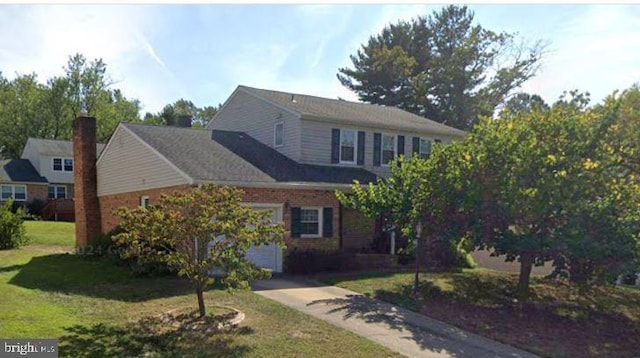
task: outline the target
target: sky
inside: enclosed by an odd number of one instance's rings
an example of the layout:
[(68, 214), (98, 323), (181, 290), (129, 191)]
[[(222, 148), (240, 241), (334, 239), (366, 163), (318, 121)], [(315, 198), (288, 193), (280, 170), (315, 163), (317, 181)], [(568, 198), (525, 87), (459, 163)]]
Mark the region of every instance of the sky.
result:
[[(142, 112), (158, 112), (167, 104), (182, 98), (193, 101), (197, 106), (216, 105), (224, 102), (237, 86), (241, 85), (357, 101), (357, 95), (341, 85), (336, 76), (339, 68), (351, 67), (350, 57), (372, 35), (379, 33), (387, 24), (429, 14), (442, 6), (431, 4), (386, 5), (350, 5), (272, 4), (242, 5), (207, 4), (183, 5), (18, 5), (0, 4), (0, 72), (10, 80), (18, 74), (36, 73), (40, 81), (62, 74), (69, 55), (82, 52), (88, 59), (103, 58), (115, 88), (121, 89), (125, 96), (141, 100)], [(517, 33), (517, 38), (525, 43), (544, 42), (547, 46), (538, 74), (524, 84), (520, 90), (541, 95), (548, 102), (553, 102), (565, 91), (576, 89), (591, 92), (592, 103), (597, 103), (615, 90), (622, 90), (640, 81), (640, 5), (572, 4), (568, 5), (474, 4), (469, 6), (474, 13), (476, 22), (491, 31)]]

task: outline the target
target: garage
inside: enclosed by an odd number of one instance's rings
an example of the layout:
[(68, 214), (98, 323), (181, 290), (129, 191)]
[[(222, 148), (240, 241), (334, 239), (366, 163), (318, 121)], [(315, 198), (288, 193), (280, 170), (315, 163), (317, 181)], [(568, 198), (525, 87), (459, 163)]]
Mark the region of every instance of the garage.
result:
[[(271, 270), (273, 272), (282, 272), (283, 250), (277, 245), (273, 243), (268, 244), (264, 244), (257, 247), (253, 245), (247, 252), (247, 257), (249, 261), (260, 267)], [(271, 222), (278, 223), (282, 222), (282, 205), (276, 204), (250, 204), (253, 209), (258, 210), (266, 210), (271, 212)]]
[[(247, 259), (251, 262), (262, 268), (270, 270), (273, 272), (282, 273), (283, 251), (277, 244), (271, 243), (258, 246), (252, 245), (249, 249), (246, 254)], [(246, 204), (250, 206), (255, 210), (266, 211), (271, 211), (271, 222), (278, 223), (282, 222), (282, 205), (278, 204), (253, 204)], [(220, 274), (220, 271), (214, 270), (213, 269), (212, 274)], [(209, 242), (209, 249), (213, 248), (213, 242)], [(223, 239), (224, 235), (218, 238)]]

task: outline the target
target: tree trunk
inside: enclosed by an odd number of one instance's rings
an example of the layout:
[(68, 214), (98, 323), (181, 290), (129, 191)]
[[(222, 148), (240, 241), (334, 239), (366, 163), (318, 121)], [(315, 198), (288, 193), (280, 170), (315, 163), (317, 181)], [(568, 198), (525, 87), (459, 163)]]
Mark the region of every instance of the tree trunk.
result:
[(203, 295), (203, 291), (201, 288), (197, 288), (196, 290), (198, 301), (199, 311), (200, 317), (204, 317), (206, 314), (205, 308)]
[(529, 287), (530, 277), (532, 269), (534, 258), (533, 254), (528, 252), (524, 252), (526, 253), (521, 253), (520, 258), (521, 264), (519, 277), (518, 288), (518, 298), (523, 302), (527, 300), (529, 295)]

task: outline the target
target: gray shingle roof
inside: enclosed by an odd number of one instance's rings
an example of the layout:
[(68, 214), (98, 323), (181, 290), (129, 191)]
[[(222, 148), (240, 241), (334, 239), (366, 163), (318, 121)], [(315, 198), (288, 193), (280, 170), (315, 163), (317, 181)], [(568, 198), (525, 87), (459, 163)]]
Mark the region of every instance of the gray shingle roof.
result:
[[(68, 140), (45, 139), (39, 138), (29, 138), (28, 140), (36, 149), (38, 153), (43, 154), (52, 155), (56, 155), (68, 157), (73, 157), (73, 146), (72, 141)], [(98, 156), (104, 148), (106, 144), (98, 143), (96, 147), (97, 149)]]
[(375, 181), (376, 175), (361, 168), (336, 167), (301, 164), (294, 161), (270, 147), (263, 144), (246, 134), (238, 132), (158, 126), (123, 123), (123, 125), (134, 133), (165, 157), (173, 164), (195, 180), (202, 181), (233, 181), (271, 183), (339, 183), (350, 184), (355, 178), (364, 183)]
[(38, 173), (29, 160), (23, 159), (11, 159), (0, 161), (0, 182), (22, 182), (43, 183), (47, 183), (47, 180)]
[(236, 181), (259, 182), (275, 182), (275, 180), (240, 158), (220, 144), (212, 140), (211, 130), (196, 129), (123, 123), (123, 125), (155, 149), (177, 167), (193, 179), (204, 181)]
[(338, 120), (363, 125), (400, 130), (408, 130), (460, 137), (465, 136), (466, 132), (454, 128), (394, 107), (324, 98), (320, 97), (255, 88), (239, 85), (238, 89), (252, 93), (297, 113), (304, 117), (321, 120), (333, 121)]

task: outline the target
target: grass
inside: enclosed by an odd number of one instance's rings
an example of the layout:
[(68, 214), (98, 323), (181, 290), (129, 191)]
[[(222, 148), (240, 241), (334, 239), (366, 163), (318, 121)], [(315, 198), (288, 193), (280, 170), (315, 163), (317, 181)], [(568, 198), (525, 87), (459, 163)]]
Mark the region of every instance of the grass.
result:
[(285, 356), (331, 356), (342, 357), (397, 356), (396, 354), (370, 341), (250, 292), (238, 292), (233, 295), (219, 289), (212, 289), (205, 293), (205, 299), (211, 312), (218, 305), (235, 307), (247, 315), (238, 328), (209, 334), (168, 329), (157, 315), (178, 308), (197, 308), (196, 299), (186, 281), (175, 278), (134, 278), (126, 267), (117, 265), (113, 260), (71, 254), (73, 243), (73, 223), (27, 222), (27, 231), (32, 241), (29, 246), (15, 250), (0, 251), (0, 290), (2, 297), (0, 308), (0, 337), (15, 338), (58, 338), (61, 357), (114, 357), (147, 355), (164, 357), (187, 356), (191, 357), (220, 356), (276, 357)]
[(468, 330), (544, 356), (598, 356), (635, 357), (640, 356), (640, 290), (624, 287), (596, 287), (586, 292), (563, 281), (557, 281), (540, 277), (532, 280), (532, 296), (526, 305), (515, 301), (517, 275), (488, 270), (466, 270), (461, 273), (421, 273), (420, 298), (416, 300), (410, 297), (413, 286), (413, 274), (404, 273), (390, 274), (363, 274), (348, 276), (330, 276), (323, 279), (326, 283), (332, 284), (399, 305)]

